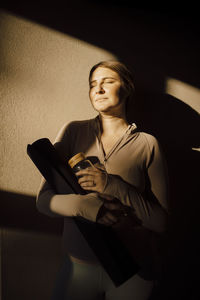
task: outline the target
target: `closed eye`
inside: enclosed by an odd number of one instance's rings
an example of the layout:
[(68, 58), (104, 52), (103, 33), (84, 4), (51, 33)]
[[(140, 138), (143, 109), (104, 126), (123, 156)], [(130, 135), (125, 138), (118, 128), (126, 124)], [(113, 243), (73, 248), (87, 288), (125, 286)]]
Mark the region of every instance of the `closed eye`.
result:
[(105, 81), (105, 83), (114, 83), (114, 81)]
[(96, 86), (95, 84), (91, 84), (90, 87), (90, 89)]
[[(103, 78), (102, 84), (108, 84), (106, 83), (111, 84), (116, 82), (116, 80), (112, 78), (111, 78)], [(90, 89), (91, 89), (96, 86), (97, 86), (97, 84), (96, 80), (95, 80), (91, 82), (90, 85)]]

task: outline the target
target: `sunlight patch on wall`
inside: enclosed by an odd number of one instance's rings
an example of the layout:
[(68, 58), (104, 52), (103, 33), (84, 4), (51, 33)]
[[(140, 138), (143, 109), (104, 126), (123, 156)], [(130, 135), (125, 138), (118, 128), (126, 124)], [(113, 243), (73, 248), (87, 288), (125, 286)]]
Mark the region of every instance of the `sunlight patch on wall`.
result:
[[(182, 101), (188, 105), (194, 110), (198, 113), (200, 113), (200, 89), (197, 88), (190, 85), (186, 83), (170, 77), (166, 79), (166, 93)], [(200, 151), (200, 148), (192, 148), (192, 150), (196, 151)], [(200, 130), (198, 127), (197, 130)]]
[(0, 106), (1, 116), (0, 139), (0, 188), (4, 190), (31, 195), (36, 193), (41, 177), (39, 172), (33, 164), (26, 153), (26, 149), (27, 145), (42, 137), (47, 137), (53, 142), (58, 132), (63, 125), (73, 120), (87, 119), (96, 115), (90, 104), (88, 93), (88, 77), (90, 68), (95, 64), (102, 60), (117, 59), (113, 54), (105, 50), (52, 29), (0, 10)]
[(200, 89), (199, 89), (179, 80), (172, 78), (169, 77), (166, 82), (166, 93), (171, 95), (182, 101), (193, 108), (195, 110), (199, 113), (200, 113)]

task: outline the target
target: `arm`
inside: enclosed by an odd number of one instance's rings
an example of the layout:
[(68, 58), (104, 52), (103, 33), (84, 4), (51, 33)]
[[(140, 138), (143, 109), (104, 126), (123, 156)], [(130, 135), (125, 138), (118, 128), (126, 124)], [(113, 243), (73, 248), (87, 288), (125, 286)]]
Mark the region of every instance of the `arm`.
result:
[[(39, 211), (50, 216), (68, 216), (70, 217), (81, 216), (89, 220), (94, 221), (96, 220), (96, 216), (99, 209), (102, 204), (102, 202), (97, 193), (92, 193), (85, 195), (72, 194), (70, 188), (68, 193), (67, 189), (65, 194), (57, 194), (55, 190), (51, 187), (49, 183), (43, 179), (42, 180), (37, 195), (36, 204)], [(56, 143), (55, 146), (62, 159), (67, 163), (67, 156), (70, 155), (70, 146), (69, 126), (65, 126), (61, 131), (56, 139)], [(57, 180), (55, 173), (54, 176), (54, 180), (60, 185), (62, 185), (61, 179)]]
[[(145, 189), (144, 193), (140, 193), (137, 188), (125, 181), (118, 175), (107, 174), (107, 177), (99, 170), (80, 171), (77, 175), (86, 175), (79, 180), (83, 189), (88, 189), (88, 185), (93, 180), (97, 185), (93, 187), (89, 186), (90, 190), (96, 191), (102, 193), (102, 192), (120, 200), (122, 204), (133, 208), (137, 217), (141, 220), (143, 226), (153, 231), (160, 232), (164, 231), (166, 227), (168, 204), (168, 183), (165, 159), (164, 158), (158, 142), (154, 137), (148, 135), (148, 140), (145, 135), (146, 143), (147, 144), (145, 157), (141, 158), (144, 163), (144, 171), (146, 176)], [(107, 182), (105, 186), (105, 183), (107, 178)]]
[(102, 202), (96, 193), (91, 193), (86, 195), (68, 194), (57, 194), (43, 178), (37, 195), (36, 203), (37, 207), (40, 212), (48, 215), (54, 217), (59, 216), (63, 216), (72, 217), (81, 216), (91, 221), (96, 221), (96, 217), (99, 210), (102, 204)]
[(151, 155), (146, 163), (146, 187), (144, 193), (141, 194), (134, 186), (129, 184), (122, 179), (118, 176), (112, 175), (108, 175), (108, 182), (104, 192), (112, 195), (121, 200), (122, 203), (131, 207), (135, 210), (137, 216), (142, 222), (143, 226), (153, 231), (160, 232), (164, 231), (166, 228), (166, 223), (168, 215), (168, 179), (167, 174), (166, 163), (161, 150), (158, 142), (155, 138), (151, 136), (151, 140), (147, 141), (149, 149)]

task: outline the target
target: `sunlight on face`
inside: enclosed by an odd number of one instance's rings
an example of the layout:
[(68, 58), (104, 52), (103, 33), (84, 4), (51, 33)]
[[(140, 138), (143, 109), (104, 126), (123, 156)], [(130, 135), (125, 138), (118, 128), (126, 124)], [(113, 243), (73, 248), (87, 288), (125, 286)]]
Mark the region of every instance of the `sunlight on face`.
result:
[(119, 110), (119, 111), (124, 109), (125, 100), (125, 94), (123, 86), (120, 78), (118, 74), (110, 69), (101, 67), (98, 67), (93, 73), (91, 77), (90, 84), (89, 96), (94, 109), (101, 113), (106, 112), (110, 112), (114, 111)]

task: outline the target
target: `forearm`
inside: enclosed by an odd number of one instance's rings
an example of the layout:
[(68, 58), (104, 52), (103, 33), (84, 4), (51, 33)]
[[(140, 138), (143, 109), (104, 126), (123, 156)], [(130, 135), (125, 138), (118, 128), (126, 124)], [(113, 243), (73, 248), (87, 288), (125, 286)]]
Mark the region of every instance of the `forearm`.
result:
[(96, 193), (91, 193), (86, 195), (72, 194), (57, 194), (46, 181), (43, 181), (40, 189), (37, 196), (37, 207), (40, 212), (52, 217), (61, 216), (73, 217), (80, 216), (87, 219), (91, 221), (96, 221), (96, 217), (99, 210), (102, 204), (101, 200)]
[(104, 191), (105, 194), (108, 194), (120, 200), (121, 203), (130, 207), (134, 209), (136, 215), (141, 221), (143, 226), (153, 231), (160, 232), (164, 231), (166, 228), (167, 220), (167, 216), (168, 216), (167, 212), (153, 196), (153, 193), (151, 197), (144, 194), (144, 195), (139, 192), (136, 187), (124, 181), (118, 176), (108, 174), (108, 180), (107, 185)]

